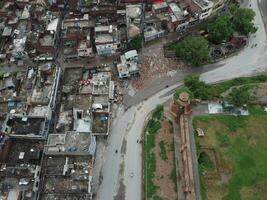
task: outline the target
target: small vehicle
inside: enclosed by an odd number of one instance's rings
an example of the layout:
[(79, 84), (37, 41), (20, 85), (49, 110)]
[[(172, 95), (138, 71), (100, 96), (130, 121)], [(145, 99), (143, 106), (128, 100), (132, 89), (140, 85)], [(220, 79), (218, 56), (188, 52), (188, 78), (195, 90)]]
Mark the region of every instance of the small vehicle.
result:
[(132, 171), (130, 174), (131, 179), (133, 176), (134, 178), (134, 173)]
[(116, 148), (115, 153), (118, 153), (118, 150)]

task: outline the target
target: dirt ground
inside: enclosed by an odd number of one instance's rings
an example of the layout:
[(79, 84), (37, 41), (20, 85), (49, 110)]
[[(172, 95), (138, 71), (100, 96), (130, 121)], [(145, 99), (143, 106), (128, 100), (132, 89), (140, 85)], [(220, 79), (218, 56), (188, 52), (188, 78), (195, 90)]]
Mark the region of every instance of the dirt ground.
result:
[(267, 98), (267, 83), (262, 83), (258, 85), (258, 87), (252, 91), (254, 93), (256, 97), (261, 98), (263, 98), (261, 97)]
[[(156, 156), (156, 167), (155, 178), (154, 182), (159, 188), (156, 194), (157, 196), (163, 198), (161, 199), (176, 200), (177, 198), (177, 194), (175, 190), (175, 186), (171, 178), (170, 178), (172, 170), (173, 170), (174, 166), (174, 153), (172, 148), (173, 140), (173, 134), (169, 131), (171, 127), (170, 123), (168, 121), (164, 121), (163, 123), (162, 121), (162, 127), (159, 131), (157, 135), (156, 135), (154, 152)], [(160, 156), (160, 149), (159, 142), (164, 141), (167, 154), (167, 160), (162, 160)]]
[(139, 90), (144, 88), (145, 87), (149, 86), (149, 83), (158, 78), (167, 77), (178, 71), (187, 69), (188, 68), (185, 64), (174, 59), (166, 58), (164, 57), (164, 53), (162, 44), (154, 44), (156, 45), (152, 45), (148, 48), (146, 48), (146, 51), (141, 53), (140, 56), (141, 69), (140, 70), (140, 76), (138, 77), (133, 78), (130, 83), (131, 83), (134, 89)]

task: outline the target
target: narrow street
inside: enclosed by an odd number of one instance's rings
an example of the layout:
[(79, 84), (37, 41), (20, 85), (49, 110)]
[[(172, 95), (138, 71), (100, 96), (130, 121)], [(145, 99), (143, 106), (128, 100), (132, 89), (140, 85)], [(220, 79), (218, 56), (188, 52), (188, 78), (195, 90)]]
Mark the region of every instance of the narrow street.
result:
[[(124, 106), (128, 108), (125, 112), (123, 106), (119, 109), (118, 114), (112, 125), (110, 135), (108, 139), (108, 144), (104, 153), (104, 163), (102, 169), (103, 181), (99, 188), (96, 198), (98, 200), (109, 200), (119, 196), (127, 200), (137, 200), (141, 199), (142, 188), (142, 164), (141, 145), (136, 143), (136, 140), (141, 137), (143, 131), (143, 127), (146, 120), (146, 116), (154, 109), (157, 104), (162, 104), (170, 98), (177, 87), (181, 85), (181, 81), (186, 73), (179, 73), (158, 82), (152, 87), (137, 93), (131, 96), (129, 95), (124, 102)], [(241, 76), (254, 74), (265, 71), (267, 68), (266, 34), (263, 22), (257, 1), (251, 1), (251, 6), (256, 13), (255, 22), (258, 28), (257, 34), (250, 36), (250, 44), (241, 52), (237, 55), (215, 64), (210, 65), (195, 69), (191, 72), (196, 72), (201, 74), (201, 79), (209, 83), (230, 79)], [(115, 149), (124, 150), (116, 154)], [(257, 44), (257, 47), (251, 48), (251, 44)], [(133, 173), (133, 178), (129, 175)]]

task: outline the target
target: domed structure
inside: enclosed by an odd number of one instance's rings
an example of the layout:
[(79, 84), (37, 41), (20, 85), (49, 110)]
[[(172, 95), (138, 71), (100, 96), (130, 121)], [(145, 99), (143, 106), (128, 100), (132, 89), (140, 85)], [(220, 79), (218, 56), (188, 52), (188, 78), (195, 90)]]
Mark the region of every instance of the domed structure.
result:
[(173, 102), (171, 107), (171, 111), (173, 114), (173, 115), (177, 117), (182, 114), (189, 114), (191, 112), (190, 103), (190, 94), (186, 91), (184, 91), (182, 90), (174, 95)]

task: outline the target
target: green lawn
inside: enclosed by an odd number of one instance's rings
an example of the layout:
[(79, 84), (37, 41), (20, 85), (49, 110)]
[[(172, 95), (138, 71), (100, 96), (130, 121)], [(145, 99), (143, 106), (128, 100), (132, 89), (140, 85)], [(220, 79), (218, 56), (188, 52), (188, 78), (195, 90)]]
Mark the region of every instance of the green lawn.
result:
[[(213, 179), (207, 179), (203, 173), (200, 173), (203, 192), (203, 199), (214, 200), (263, 200), (267, 199), (267, 122), (267, 114), (262, 111), (262, 108), (257, 107), (253, 107), (249, 109), (251, 114), (252, 115), (246, 117), (224, 116), (205, 116), (195, 117), (193, 124), (195, 127), (199, 127), (203, 129), (205, 133), (205, 137), (196, 139), (199, 155), (200, 153), (200, 146), (205, 145), (214, 148), (218, 159), (219, 171), (221, 176)], [(202, 164), (201, 168), (213, 170), (212, 165), (207, 158), (204, 157), (204, 161), (202, 160), (207, 166)]]

